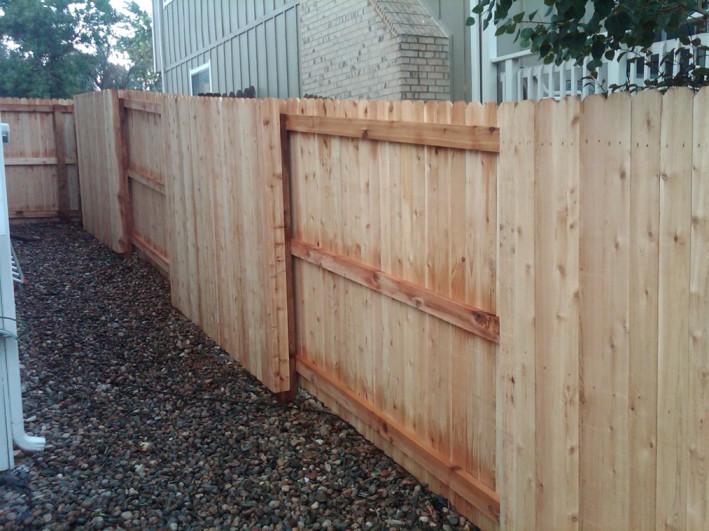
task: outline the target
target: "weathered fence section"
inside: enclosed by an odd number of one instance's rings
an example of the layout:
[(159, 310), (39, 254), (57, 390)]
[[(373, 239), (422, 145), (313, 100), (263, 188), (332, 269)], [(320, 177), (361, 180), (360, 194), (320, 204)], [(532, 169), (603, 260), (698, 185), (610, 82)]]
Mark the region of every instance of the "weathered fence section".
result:
[[(696, 94), (675, 88), (663, 96), (655, 92), (485, 106), (446, 103), (236, 100), (169, 96), (81, 96), (76, 103), (84, 207), (91, 231), (108, 242), (147, 242), (168, 261), (174, 303), (275, 392), (292, 389), (295, 368), (300, 382), (408, 469), (446, 495), (483, 529), (667, 528), (708, 529), (709, 520), (709, 88)], [(106, 117), (123, 114), (125, 141), (109, 141)], [(99, 166), (97, 156), (123, 157), (124, 181), (116, 164)]]
[(10, 125), (10, 144), (4, 147), (7, 183), (8, 205), (10, 219), (42, 219), (61, 218), (65, 220), (76, 218), (79, 213), (79, 183), (73, 110), (73, 102), (66, 100), (0, 98), (0, 120)]

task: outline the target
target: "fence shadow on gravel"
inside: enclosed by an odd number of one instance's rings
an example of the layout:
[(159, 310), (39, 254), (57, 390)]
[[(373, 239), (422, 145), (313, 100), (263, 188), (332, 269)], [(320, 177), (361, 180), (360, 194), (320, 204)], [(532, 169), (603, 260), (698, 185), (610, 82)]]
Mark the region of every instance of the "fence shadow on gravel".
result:
[(639, 528), (667, 526), (692, 529), (709, 528), (707, 418), (709, 353), (709, 88), (696, 94), (676, 88), (663, 96), (655, 92), (497, 105), (335, 100), (239, 100), (111, 91), (77, 96), (75, 108), (85, 228), (118, 253), (129, 253), (134, 246), (170, 278), (173, 303), (274, 392), (288, 394), (299, 382), (405, 467), (447, 497), (481, 528)]

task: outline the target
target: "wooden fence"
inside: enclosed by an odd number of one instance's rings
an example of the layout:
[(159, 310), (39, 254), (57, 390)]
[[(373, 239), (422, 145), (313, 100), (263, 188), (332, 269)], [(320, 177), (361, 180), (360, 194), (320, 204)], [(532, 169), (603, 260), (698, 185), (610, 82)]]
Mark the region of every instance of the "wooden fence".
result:
[(0, 121), (8, 123), (10, 127), (10, 145), (4, 146), (9, 216), (13, 220), (59, 218), (66, 220), (77, 217), (79, 213), (79, 188), (73, 108), (73, 102), (64, 100), (0, 98)]
[[(103, 144), (100, 136), (78, 134), (83, 190), (113, 190), (97, 200), (83, 195), (84, 211), (111, 206), (119, 218), (104, 217), (89, 230), (126, 253), (140, 223), (142, 239), (162, 252), (169, 269), (174, 303), (276, 393), (293, 389), (297, 380), (403, 465), (449, 499), (483, 529), (650, 528), (709, 529), (709, 148), (709, 88), (697, 94), (676, 89), (663, 96), (657, 92), (501, 105), (324, 100), (252, 101), (108, 93), (76, 98), (78, 129), (85, 127), (83, 110), (102, 97), (107, 118), (116, 112), (121, 149)], [(120, 161), (105, 172), (85, 170), (100, 153)], [(135, 193), (144, 188), (160, 192), (159, 209)], [(147, 181), (141, 188), (120, 175), (119, 166)]]
[[(497, 131), (484, 126), (495, 126), (496, 106), (410, 102), (344, 102), (303, 100), (290, 102), (285, 122), (290, 148), (290, 186), (292, 207), (297, 370), (303, 384), (407, 468), (455, 501), (478, 521), (496, 520), (500, 506), (496, 488), (495, 367), (499, 324), (495, 312), (496, 199)], [(298, 115), (319, 116), (309, 121)], [(454, 124), (438, 129), (435, 124)]]

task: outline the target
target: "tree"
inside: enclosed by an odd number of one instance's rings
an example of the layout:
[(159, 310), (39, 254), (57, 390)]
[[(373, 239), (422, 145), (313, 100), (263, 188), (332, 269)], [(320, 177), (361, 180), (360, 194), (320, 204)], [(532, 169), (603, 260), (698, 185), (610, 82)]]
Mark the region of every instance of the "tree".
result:
[[(558, 65), (570, 60), (580, 64), (588, 58), (588, 67), (594, 79), (604, 59), (608, 61), (625, 58), (639, 61), (657, 76), (645, 82), (647, 86), (666, 88), (672, 86), (687, 86), (697, 89), (709, 83), (709, 63), (704, 64), (698, 59), (706, 55), (709, 49), (694, 35), (708, 24), (709, 16), (709, 3), (705, 0), (591, 0), (587, 2), (576, 0), (544, 0), (546, 12), (522, 10), (516, 0), (479, 0), (472, 13), (480, 16), (484, 26), (495, 23), (496, 35), (515, 34), (522, 46), (538, 54), (546, 64), (554, 63)], [(680, 39), (682, 46), (659, 57), (651, 52), (651, 46), (659, 37)], [(628, 82), (609, 87), (610, 90), (621, 89), (635, 90), (640, 88)], [(467, 25), (475, 24), (475, 18), (469, 17)]]
[(79, 92), (110, 88), (128, 88), (155, 89), (158, 77), (151, 73), (152, 37), (149, 16), (132, 1), (126, 14), (117, 13), (108, 0), (0, 0), (0, 96), (68, 98)]
[(0, 94), (7, 96), (46, 97), (69, 97), (75, 93), (91, 89), (90, 65), (91, 61), (90, 55), (79, 50), (80, 39), (75, 27), (75, 19), (69, 11), (70, 0), (0, 0), (0, 5), (3, 15), (0, 19), (0, 38), (3, 46), (0, 55)]
[(132, 1), (126, 6), (127, 14), (123, 16), (122, 20), (126, 33), (118, 38), (116, 50), (126, 55), (130, 65), (127, 72), (129, 81), (127, 88), (131, 88), (143, 90), (158, 90), (160, 86), (160, 75), (153, 70), (153, 44), (151, 19), (147, 12), (143, 11), (137, 3)]
[(75, 6), (74, 15), (78, 40), (91, 56), (91, 76), (94, 87), (100, 90), (111, 88), (122, 88), (126, 81), (125, 69), (111, 60), (115, 54), (116, 27), (123, 19), (107, 0), (89, 0)]

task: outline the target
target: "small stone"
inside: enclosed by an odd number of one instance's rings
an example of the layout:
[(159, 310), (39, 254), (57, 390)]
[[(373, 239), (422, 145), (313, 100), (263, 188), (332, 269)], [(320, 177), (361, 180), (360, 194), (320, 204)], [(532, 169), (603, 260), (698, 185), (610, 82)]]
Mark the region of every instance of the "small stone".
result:
[(458, 525), (459, 521), (459, 517), (456, 515), (451, 514), (447, 516), (447, 521), (451, 526), (455, 526)]
[(418, 485), (416, 485), (413, 492), (411, 501), (413, 506), (417, 506), (418, 504), (419, 499), (421, 491), (421, 487)]
[(327, 491), (323, 488), (320, 488), (316, 491), (315, 498), (318, 502), (323, 503), (327, 501), (328, 499)]
[(177, 531), (178, 529), (178, 524), (175, 522), (170, 522), (168, 525), (171, 531)]
[(315, 501), (310, 507), (314, 510), (318, 510), (320, 505), (319, 502)]
[(148, 441), (141, 441), (138, 446), (139, 451), (143, 452), (147, 452), (151, 450), (154, 444)]
[(133, 516), (131, 511), (125, 511), (120, 513), (120, 515), (123, 520), (130, 520)]

